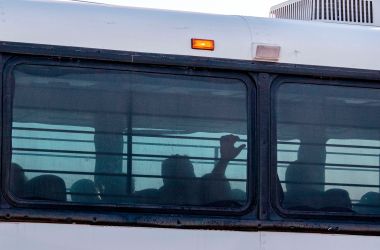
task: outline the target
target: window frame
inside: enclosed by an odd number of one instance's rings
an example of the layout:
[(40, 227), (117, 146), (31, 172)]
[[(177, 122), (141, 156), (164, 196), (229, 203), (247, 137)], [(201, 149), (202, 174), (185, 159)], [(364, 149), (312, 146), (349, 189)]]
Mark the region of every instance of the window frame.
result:
[[(221, 215), (225, 216), (237, 216), (246, 214), (256, 210), (259, 184), (256, 180), (258, 173), (258, 162), (256, 157), (258, 148), (257, 137), (257, 87), (255, 81), (247, 74), (234, 71), (210, 70), (206, 68), (194, 68), (189, 70), (188, 68), (159, 65), (133, 64), (91, 59), (79, 59), (55, 57), (21, 56), (15, 56), (8, 60), (4, 65), (4, 71), (2, 79), (4, 91), (3, 100), (3, 124), (4, 135), (2, 138), (3, 149), (2, 147), (2, 193), (7, 202), (13, 207), (21, 208), (48, 209), (63, 209), (86, 210), (103, 209), (107, 211), (130, 212), (149, 212), (162, 213), (185, 214)], [(11, 144), (12, 140), (11, 136), (12, 130), (12, 99), (13, 94), (12, 77), (12, 72), (15, 67), (21, 64), (55, 66), (68, 66), (82, 68), (128, 71), (132, 72), (151, 73), (174, 75), (178, 75), (190, 77), (207, 77), (238, 80), (245, 86), (246, 90), (247, 126), (247, 146), (249, 149), (247, 152), (247, 203), (242, 207), (237, 209), (233, 208), (202, 207), (171, 205), (127, 205), (125, 204), (116, 206), (111, 204), (77, 204), (64, 202), (38, 201), (23, 200), (13, 196), (9, 189), (9, 171), (11, 162), (12, 148)]]
[(343, 222), (367, 222), (371, 221), (380, 222), (380, 215), (360, 214), (353, 214), (349, 212), (338, 212), (316, 211), (302, 211), (285, 209), (280, 204), (276, 185), (277, 183), (277, 112), (276, 108), (277, 104), (277, 94), (281, 86), (287, 84), (313, 85), (328, 86), (347, 87), (373, 89), (380, 89), (380, 81), (376, 79), (372, 80), (362, 80), (353, 78), (327, 78), (323, 79), (303, 76), (280, 76), (273, 81), (271, 85), (270, 97), (271, 101), (270, 132), (271, 143), (270, 150), (270, 190), (271, 195), (270, 200), (271, 208), (276, 214), (285, 219), (315, 219), (321, 221), (330, 221), (335, 220)]

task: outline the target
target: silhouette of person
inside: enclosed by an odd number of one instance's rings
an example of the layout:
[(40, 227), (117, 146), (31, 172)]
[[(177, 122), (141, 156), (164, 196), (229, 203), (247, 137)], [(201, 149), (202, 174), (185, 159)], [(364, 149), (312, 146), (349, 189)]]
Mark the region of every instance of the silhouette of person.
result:
[(200, 203), (199, 194), (198, 187), (199, 189), (198, 181), (196, 178), (193, 165), (187, 156), (173, 155), (167, 159), (162, 162), (161, 174), (162, 174), (164, 184), (159, 190), (160, 201), (164, 204), (196, 205)]
[(72, 185), (70, 190), (71, 194), (71, 198), (73, 202), (92, 203), (97, 203), (101, 202), (100, 192), (93, 181), (88, 179), (82, 179), (77, 181)]
[(245, 193), (241, 191), (232, 190), (229, 182), (226, 176), (226, 170), (230, 161), (236, 158), (246, 146), (245, 143), (235, 148), (235, 143), (241, 139), (237, 136), (230, 134), (231, 135), (222, 136), (220, 139), (220, 160), (216, 164), (214, 168), (211, 173), (207, 174), (202, 177), (201, 186), (202, 193), (203, 199), (203, 203), (210, 203), (219, 201), (223, 201), (245, 199)]
[(233, 192), (231, 189), (230, 184), (225, 175), (227, 167), (230, 161), (237, 157), (246, 146), (245, 143), (235, 148), (235, 143), (240, 139), (239, 137), (231, 134), (231, 135), (222, 136), (220, 139), (220, 159), (214, 167), (211, 173), (204, 175), (200, 180), (196, 178), (193, 165), (188, 156), (174, 155), (163, 161), (161, 170), (164, 184), (159, 191), (160, 195), (160, 199), (163, 204), (181, 204), (196, 205), (218, 201), (222, 201), (234, 199), (240, 199), (245, 197), (245, 193), (241, 191), (239, 192)]

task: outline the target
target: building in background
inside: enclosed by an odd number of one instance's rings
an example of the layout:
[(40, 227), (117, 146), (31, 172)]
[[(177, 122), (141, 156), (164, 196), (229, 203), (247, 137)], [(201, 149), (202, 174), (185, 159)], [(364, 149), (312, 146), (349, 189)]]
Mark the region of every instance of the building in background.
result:
[(346, 23), (379, 26), (380, 26), (380, 21), (378, 17), (376, 17), (376, 13), (380, 12), (380, 0), (370, 0), (372, 1), (364, 0), (290, 0), (274, 6), (270, 9), (270, 17), (275, 18), (303, 20), (320, 21)]

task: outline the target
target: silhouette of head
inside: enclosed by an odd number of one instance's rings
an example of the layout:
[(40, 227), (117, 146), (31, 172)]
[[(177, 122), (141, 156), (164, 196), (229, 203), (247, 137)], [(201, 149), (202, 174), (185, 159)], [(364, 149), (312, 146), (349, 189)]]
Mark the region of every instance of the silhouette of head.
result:
[(182, 178), (193, 178), (195, 177), (194, 168), (191, 162), (187, 156), (175, 155), (171, 156), (162, 162), (162, 167), (161, 169), (163, 178), (164, 186), (176, 186), (181, 185), (186, 182), (186, 180)]
[(78, 202), (93, 203), (100, 202), (99, 192), (94, 183), (94, 182), (88, 179), (83, 179), (76, 181), (71, 187), (71, 193), (72, 191), (71, 197), (73, 202)]

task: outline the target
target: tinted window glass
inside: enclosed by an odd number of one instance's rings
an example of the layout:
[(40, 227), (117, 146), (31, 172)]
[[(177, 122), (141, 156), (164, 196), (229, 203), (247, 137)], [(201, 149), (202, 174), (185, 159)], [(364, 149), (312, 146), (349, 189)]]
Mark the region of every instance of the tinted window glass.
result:
[(32, 200), (48, 200), (74, 203), (107, 204), (183, 205), (200, 206), (235, 207), (242, 206), (246, 202), (247, 180), (247, 88), (241, 80), (210, 77), (202, 77), (83, 68), (52, 66), (18, 65), (13, 69), (14, 89), (12, 135), (12, 165), (10, 171), (10, 188), (13, 195), (21, 199)]
[(379, 173), (380, 165), (380, 89), (343, 86), (313, 85), (287, 83), (280, 86), (278, 90), (276, 99), (277, 133), (277, 170), (284, 194), (284, 198), (281, 202), (284, 208), (295, 210), (345, 212), (363, 214), (380, 214), (380, 177)]

